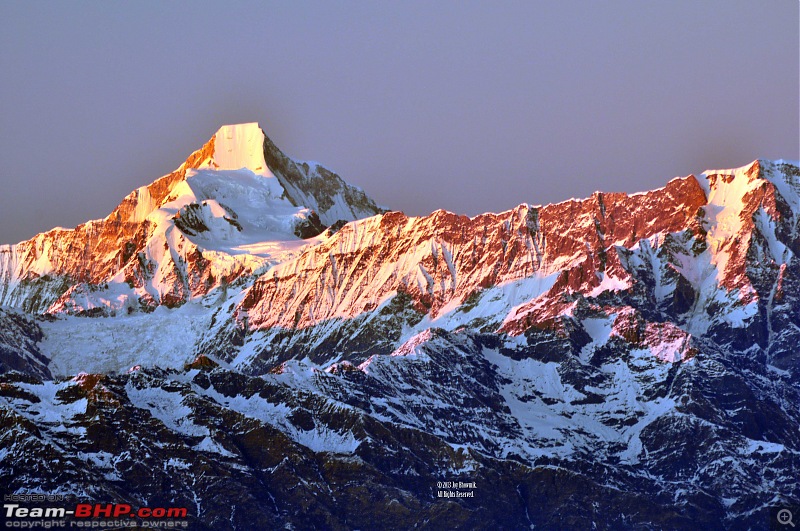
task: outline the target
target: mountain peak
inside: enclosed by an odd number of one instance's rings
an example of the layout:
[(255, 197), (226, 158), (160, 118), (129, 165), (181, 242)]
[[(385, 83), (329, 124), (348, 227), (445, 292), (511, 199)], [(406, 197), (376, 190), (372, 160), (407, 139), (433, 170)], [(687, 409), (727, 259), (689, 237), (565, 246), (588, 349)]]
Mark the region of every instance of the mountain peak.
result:
[(216, 132), (213, 138), (214, 148), (210, 165), (219, 170), (235, 170), (246, 168), (257, 174), (268, 176), (273, 176), (264, 159), (264, 133), (257, 122), (239, 124), (225, 125)]
[(259, 131), (263, 132), (260, 127), (259, 122), (249, 122), (245, 123), (238, 123), (222, 125), (219, 129), (216, 134), (219, 134), (223, 132), (246, 131), (253, 131), (251, 132)]
[[(222, 126), (200, 149), (192, 153), (176, 170), (130, 193), (106, 218), (83, 223), (74, 229), (47, 232), (15, 245), (0, 248), (0, 304), (23, 307), (24, 311), (77, 313), (144, 309), (148, 310), (160, 304), (178, 306), (213, 289), (292, 256), (327, 227), (341, 221), (347, 222), (383, 212), (360, 188), (348, 184), (336, 174), (319, 165), (294, 161), (277, 148), (255, 122)], [(29, 297), (35, 291), (42, 296)]]

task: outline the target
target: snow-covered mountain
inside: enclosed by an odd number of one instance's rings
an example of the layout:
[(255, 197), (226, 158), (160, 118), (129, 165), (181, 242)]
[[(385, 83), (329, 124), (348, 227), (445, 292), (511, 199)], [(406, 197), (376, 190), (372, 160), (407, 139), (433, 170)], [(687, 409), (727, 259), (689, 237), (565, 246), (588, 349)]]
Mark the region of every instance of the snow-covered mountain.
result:
[[(212, 530), (289, 525), (302, 528), (519, 527), (768, 528), (770, 506), (800, 501), (795, 472), (800, 464), (800, 183), (798, 163), (760, 160), (735, 170), (716, 170), (672, 180), (663, 188), (638, 194), (604, 193), (552, 205), (521, 205), (506, 212), (468, 217), (440, 211), (418, 218), (381, 210), (364, 193), (317, 164), (296, 162), (280, 152), (255, 123), (224, 127), (176, 171), (130, 194), (108, 218), (0, 248), (0, 354), (4, 460), (0, 472), (11, 493), (34, 488), (139, 503), (189, 504), (194, 525)], [(457, 498), (441, 495), (440, 482), (476, 483)], [(31, 455), (47, 455), (58, 467), (31, 471), (25, 465)]]
[[(177, 170), (129, 194), (106, 219), (90, 221), (70, 230), (58, 228), (16, 245), (0, 246), (0, 303), (35, 313), (107, 314), (121, 311), (150, 310), (160, 305), (174, 307), (287, 259), (308, 244), (329, 225), (379, 213), (380, 209), (360, 190), (343, 182), (338, 176), (320, 166), (294, 162), (277, 149), (256, 123), (223, 126), (204, 147), (192, 154)], [(324, 176), (327, 186), (315, 186)]]

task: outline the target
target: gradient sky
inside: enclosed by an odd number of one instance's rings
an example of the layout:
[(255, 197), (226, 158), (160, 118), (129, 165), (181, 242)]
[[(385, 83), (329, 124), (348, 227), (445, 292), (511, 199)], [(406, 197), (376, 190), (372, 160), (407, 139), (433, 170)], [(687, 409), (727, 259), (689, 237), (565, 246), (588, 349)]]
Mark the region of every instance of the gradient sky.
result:
[(70, 227), (108, 214), (128, 192), (176, 168), (223, 124), (256, 121), (289, 156), (319, 161), (387, 206), (417, 216), (442, 208), (465, 214), (506, 210), (522, 202), (541, 204), (590, 195), (594, 190), (635, 192), (662, 186), (671, 178), (714, 168), (741, 166), (757, 158), (800, 159), (800, 15), (797, 0), (632, 1), (414, 2), (37, 2), (1, 0), (0, 11), (0, 243), (14, 243), (55, 226)]

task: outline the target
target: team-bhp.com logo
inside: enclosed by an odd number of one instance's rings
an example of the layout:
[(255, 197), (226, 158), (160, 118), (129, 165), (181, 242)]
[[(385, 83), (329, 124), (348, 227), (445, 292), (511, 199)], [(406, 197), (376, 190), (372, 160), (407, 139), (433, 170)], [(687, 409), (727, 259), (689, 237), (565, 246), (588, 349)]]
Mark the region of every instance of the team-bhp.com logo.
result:
[(32, 529), (37, 528), (43, 529), (73, 527), (110, 528), (188, 528), (188, 510), (184, 507), (145, 507), (135, 508), (128, 504), (79, 503), (72, 506), (26, 507), (16, 503), (4, 503), (3, 508), (6, 528)]

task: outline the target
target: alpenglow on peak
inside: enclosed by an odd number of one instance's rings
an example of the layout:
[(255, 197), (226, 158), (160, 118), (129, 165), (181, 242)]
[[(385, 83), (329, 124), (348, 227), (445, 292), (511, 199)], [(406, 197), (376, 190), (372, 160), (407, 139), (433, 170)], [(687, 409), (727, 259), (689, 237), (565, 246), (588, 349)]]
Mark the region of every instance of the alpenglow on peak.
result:
[[(284, 154), (266, 135), (256, 122), (223, 126), (199, 149), (194, 152), (175, 170), (131, 192), (106, 218), (86, 222), (72, 229), (55, 229), (14, 245), (0, 246), (0, 304), (34, 312), (110, 314), (119, 311), (151, 310), (160, 305), (175, 307), (207, 294), (211, 290), (297, 254), (328, 227), (379, 214), (384, 211), (361, 190), (320, 165), (296, 161)], [(92, 265), (87, 269), (84, 251), (92, 249)]]
[(214, 146), (212, 165), (221, 170), (236, 170), (245, 168), (263, 176), (273, 176), (264, 159), (264, 144), (265, 134), (256, 121), (251, 123), (224, 125), (216, 132), (213, 138)]

